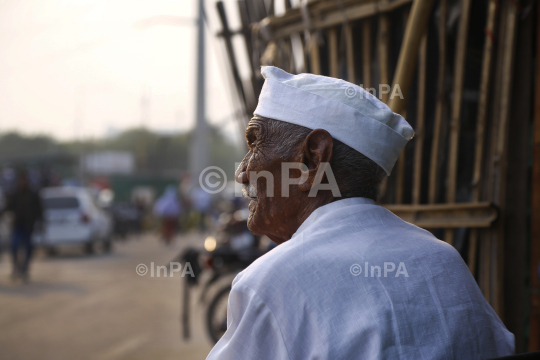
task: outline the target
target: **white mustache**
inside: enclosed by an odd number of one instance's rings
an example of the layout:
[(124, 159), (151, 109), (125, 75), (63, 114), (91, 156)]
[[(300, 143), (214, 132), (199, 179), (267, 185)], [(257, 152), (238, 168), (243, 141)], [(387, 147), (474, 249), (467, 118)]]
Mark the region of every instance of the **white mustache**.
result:
[(251, 184), (245, 185), (243, 187), (242, 192), (244, 196), (244, 197), (255, 198), (258, 196), (256, 187), (254, 186), (250, 183)]

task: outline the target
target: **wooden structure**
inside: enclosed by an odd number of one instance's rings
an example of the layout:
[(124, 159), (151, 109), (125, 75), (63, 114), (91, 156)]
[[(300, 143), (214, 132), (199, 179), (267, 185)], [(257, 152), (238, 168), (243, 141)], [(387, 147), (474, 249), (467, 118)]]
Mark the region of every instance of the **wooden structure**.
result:
[[(517, 352), (540, 349), (540, 284), (537, 273), (540, 260), (540, 98), (540, 62), (537, 58), (536, 86), (531, 75), (535, 53), (533, 41), (536, 26), (538, 45), (540, 49), (540, 8), (533, 0), (298, 0), (292, 8), (291, 1), (285, 0), (285, 14), (274, 16), (274, 2), (266, 0), (238, 0), (243, 27), (234, 33), (228, 27), (223, 5), (217, 2), (223, 29), (220, 34), (226, 43), (236, 89), (245, 109), (244, 123), (251, 117), (263, 82), (258, 69), (262, 65), (274, 65), (292, 73), (308, 72), (341, 78), (370, 89), (394, 111), (402, 114), (415, 129), (416, 135), (407, 146), (382, 189), (381, 203), (407, 221), (430, 230), (438, 237), (453, 245), (463, 256), (486, 298), (516, 337)], [(240, 79), (230, 39), (236, 34), (243, 36), (250, 57), (251, 77), (247, 82)], [(527, 295), (529, 274), (533, 282), (530, 339), (527, 338)], [(535, 159), (529, 162), (532, 151), (529, 134), (533, 123), (532, 107), (535, 103)], [(526, 266), (530, 256), (526, 251), (529, 241), (533, 254), (531, 269)], [(529, 236), (529, 215), (533, 224), (532, 242)], [(535, 197), (532, 205), (529, 186), (532, 182)], [(397, 85), (404, 98), (393, 95)], [(533, 163), (535, 183), (530, 181)], [(533, 212), (527, 213), (530, 204)]]

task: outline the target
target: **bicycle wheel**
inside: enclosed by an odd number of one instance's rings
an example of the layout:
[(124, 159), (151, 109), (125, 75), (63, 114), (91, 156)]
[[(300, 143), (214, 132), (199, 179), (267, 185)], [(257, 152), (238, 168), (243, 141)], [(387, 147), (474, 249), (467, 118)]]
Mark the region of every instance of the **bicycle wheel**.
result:
[(207, 327), (208, 333), (210, 337), (216, 344), (223, 335), (227, 329), (227, 306), (228, 302), (229, 294), (231, 290), (231, 286), (229, 285), (220, 290), (215, 296), (209, 306), (207, 313)]

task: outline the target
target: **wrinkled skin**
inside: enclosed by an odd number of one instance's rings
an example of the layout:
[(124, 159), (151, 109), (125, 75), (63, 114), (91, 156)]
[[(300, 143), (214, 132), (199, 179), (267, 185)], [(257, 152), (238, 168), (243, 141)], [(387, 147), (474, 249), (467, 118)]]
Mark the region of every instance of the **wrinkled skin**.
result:
[[(313, 130), (302, 143), (290, 149), (287, 154), (278, 154), (276, 150), (276, 142), (280, 137), (275, 134), (270, 134), (266, 126), (266, 120), (254, 116), (250, 121), (246, 130), (246, 138), (249, 150), (235, 173), (235, 180), (244, 185), (250, 184), (257, 187), (257, 198), (253, 199), (249, 205), (250, 215), (248, 221), (248, 228), (254, 235), (266, 235), (275, 243), (280, 244), (290, 239), (299, 227), (315, 209), (335, 200), (330, 191), (319, 191), (315, 197), (308, 197), (309, 191), (313, 185), (318, 168), (322, 162), (331, 162), (333, 142), (331, 135), (327, 131), (320, 129)], [(282, 181), (281, 166), (282, 162), (296, 162), (306, 164), (308, 170), (294, 169), (290, 171), (289, 178), (300, 178), (303, 172), (306, 181), (299, 184), (289, 185), (289, 197), (282, 197)], [(266, 179), (262, 177), (252, 179), (252, 173), (266, 171), (273, 175), (274, 181), (274, 197), (267, 196)]]

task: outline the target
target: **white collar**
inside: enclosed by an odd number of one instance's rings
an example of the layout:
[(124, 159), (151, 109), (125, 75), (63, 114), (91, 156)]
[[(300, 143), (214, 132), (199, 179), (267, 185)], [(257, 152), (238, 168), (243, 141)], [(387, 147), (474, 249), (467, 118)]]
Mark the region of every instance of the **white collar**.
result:
[(352, 197), (354, 198), (349, 198), (338, 200), (322, 206), (313, 211), (309, 216), (301, 225), (293, 235), (292, 238), (298, 235), (309, 227), (313, 224), (320, 218), (326, 214), (333, 212), (339, 209), (353, 205), (374, 205), (376, 204), (374, 200), (368, 198), (356, 197)]

